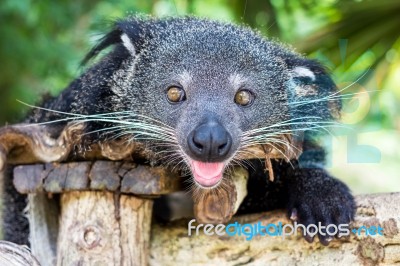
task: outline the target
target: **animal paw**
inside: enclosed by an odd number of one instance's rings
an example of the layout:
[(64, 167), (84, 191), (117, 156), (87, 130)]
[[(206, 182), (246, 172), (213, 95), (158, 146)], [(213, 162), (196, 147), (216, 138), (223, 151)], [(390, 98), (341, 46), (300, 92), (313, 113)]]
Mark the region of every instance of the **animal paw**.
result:
[[(319, 178), (308, 177), (307, 181), (302, 183), (296, 189), (292, 189), (292, 193), (289, 195), (288, 214), (291, 220), (303, 225), (311, 230), (303, 231), (305, 239), (309, 242), (313, 242), (315, 235), (318, 235), (320, 242), (324, 245), (328, 245), (333, 238), (338, 236), (338, 226), (341, 224), (348, 224), (353, 220), (355, 212), (355, 204), (354, 199), (346, 185), (340, 181), (331, 177), (324, 173), (321, 178), (321, 172), (318, 172)], [(308, 227), (310, 224), (315, 226)]]

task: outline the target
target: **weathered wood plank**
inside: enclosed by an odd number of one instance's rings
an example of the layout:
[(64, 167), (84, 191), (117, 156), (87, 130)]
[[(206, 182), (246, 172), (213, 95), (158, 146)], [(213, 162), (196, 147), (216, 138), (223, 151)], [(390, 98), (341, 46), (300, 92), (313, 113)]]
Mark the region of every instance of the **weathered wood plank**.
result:
[(83, 190), (87, 189), (87, 188), (89, 184), (89, 178), (88, 176), (92, 166), (92, 162), (70, 162), (72, 163), (68, 163), (68, 167), (64, 185), (64, 187), (68, 188), (68, 190), (72, 190), (76, 191)]
[(61, 220), (58, 244), (57, 265), (147, 265), (149, 254), (148, 248), (150, 235), (151, 213), (152, 204), (151, 200), (137, 198), (133, 196), (123, 196), (119, 197), (112, 193), (108, 192), (69, 192), (62, 195), (61, 200), (62, 210), (60, 220)]
[(122, 195), (120, 201), (120, 220), (122, 256), (122, 265), (148, 265), (149, 256), (151, 223), (152, 217), (152, 211), (153, 201), (149, 199), (139, 199), (139, 198)]
[(106, 192), (71, 192), (62, 194), (61, 201), (62, 210), (60, 218), (60, 226), (58, 244), (57, 265), (120, 265), (121, 261), (120, 230), (118, 222), (115, 216), (114, 201), (114, 197), (112, 193)]
[(140, 195), (154, 195), (167, 194), (172, 192), (172, 188), (177, 191), (182, 189), (182, 180), (177, 173), (174, 173), (167, 169), (163, 167), (149, 167), (142, 165), (137, 165), (136, 168), (132, 168), (127, 171), (124, 175), (121, 184), (121, 192), (124, 193)]
[(178, 173), (174, 173), (163, 167), (153, 167), (141, 165), (137, 165), (131, 162), (113, 161), (102, 161), (87, 162), (54, 163), (30, 165), (21, 165), (14, 168), (14, 184), (18, 192), (24, 194), (40, 192), (59, 193), (72, 191), (95, 190), (99, 190), (114, 191), (129, 194), (153, 196), (171, 193), (182, 189), (182, 180)]
[(33, 165), (28, 168), (24, 166), (16, 166), (13, 171), (14, 171), (13, 175), (14, 177), (13, 181), (15, 188), (16, 186), (17, 191), (23, 194), (34, 192), (38, 192), (42, 191), (42, 187), (43, 181), (44, 176), (42, 174), (44, 170), (44, 165), (40, 164), (36, 164), (38, 165)]
[(59, 218), (60, 212), (58, 202), (53, 199), (50, 199), (46, 193), (37, 192), (39, 193), (28, 195), (28, 201), (27, 216), (29, 220), (30, 242), (32, 252), (41, 264), (43, 266), (52, 266), (56, 263), (57, 241), (59, 226)]
[[(92, 166), (89, 177), (90, 181), (90, 188), (94, 190), (100, 190), (117, 191), (120, 186), (122, 175), (120, 176), (118, 172), (122, 163), (123, 162), (101, 161), (96, 161)], [(130, 167), (136, 167), (133, 163)]]

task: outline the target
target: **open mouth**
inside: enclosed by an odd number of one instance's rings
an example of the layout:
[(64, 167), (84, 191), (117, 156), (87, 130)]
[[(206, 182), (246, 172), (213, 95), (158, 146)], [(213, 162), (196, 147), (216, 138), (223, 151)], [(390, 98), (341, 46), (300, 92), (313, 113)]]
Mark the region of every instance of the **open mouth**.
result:
[(193, 160), (191, 163), (191, 168), (195, 182), (201, 186), (204, 187), (208, 188), (216, 186), (222, 179), (223, 177), (223, 173), (225, 164), (221, 162), (205, 162), (197, 161)]

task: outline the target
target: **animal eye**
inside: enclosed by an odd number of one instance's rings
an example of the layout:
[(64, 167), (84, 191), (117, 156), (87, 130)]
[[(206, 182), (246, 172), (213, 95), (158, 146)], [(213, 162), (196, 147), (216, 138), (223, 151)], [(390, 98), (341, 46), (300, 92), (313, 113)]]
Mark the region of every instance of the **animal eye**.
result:
[(252, 104), (254, 100), (254, 94), (247, 90), (239, 90), (235, 95), (234, 101), (239, 105), (244, 106), (248, 106)]
[(167, 93), (167, 97), (169, 102), (173, 103), (177, 103), (186, 100), (186, 97), (185, 92), (182, 88), (174, 86), (170, 87), (169, 87), (166, 93)]

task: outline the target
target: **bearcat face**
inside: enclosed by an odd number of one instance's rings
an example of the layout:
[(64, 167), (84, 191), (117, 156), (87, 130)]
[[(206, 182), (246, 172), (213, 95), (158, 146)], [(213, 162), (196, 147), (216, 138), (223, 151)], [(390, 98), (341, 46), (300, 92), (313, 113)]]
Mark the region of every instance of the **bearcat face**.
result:
[(332, 106), (332, 101), (321, 101), (335, 92), (335, 86), (324, 70), (318, 63), (306, 59), (281, 44), (267, 40), (249, 29), (228, 24), (193, 18), (180, 18), (161, 20), (129, 18), (116, 23), (116, 28), (106, 36), (92, 51), (89, 56), (93, 56), (108, 45), (116, 44), (115, 50), (125, 50), (113, 59), (120, 60), (120, 65), (110, 76), (109, 88), (112, 111), (130, 111), (137, 116), (138, 126), (130, 131), (132, 139), (139, 141), (149, 141), (154, 149), (164, 154), (165, 161), (174, 164), (182, 163), (188, 167), (197, 184), (203, 187), (214, 187), (222, 180), (224, 171), (229, 164), (238, 159), (245, 148), (252, 145), (273, 143), (280, 134), (296, 134), (315, 126), (317, 121), (326, 121), (332, 118), (331, 110), (338, 108), (338, 104)]

